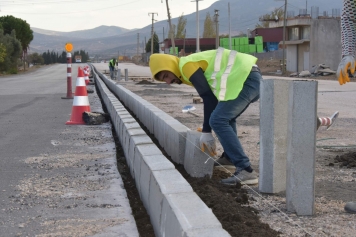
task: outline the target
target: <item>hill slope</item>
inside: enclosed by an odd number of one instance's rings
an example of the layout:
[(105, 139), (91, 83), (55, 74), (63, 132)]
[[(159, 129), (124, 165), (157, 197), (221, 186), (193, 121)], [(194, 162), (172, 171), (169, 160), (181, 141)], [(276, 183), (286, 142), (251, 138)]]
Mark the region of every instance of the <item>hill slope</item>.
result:
[(38, 29), (40, 28), (31, 27), (32, 30), (37, 33), (46, 35), (55, 36), (60, 36), (72, 38), (79, 38), (88, 39), (107, 37), (118, 35), (131, 31), (129, 29), (121, 28), (123, 27), (111, 26), (105, 26), (103, 25), (92, 29), (84, 30), (69, 32), (61, 32), (48, 30)]
[[(66, 42), (72, 42), (74, 46), (74, 50), (82, 49), (88, 52), (92, 56), (108, 57), (120, 55), (134, 55), (137, 51), (137, 43), (139, 46), (139, 52), (142, 53), (144, 42), (148, 41), (151, 36), (151, 24), (140, 29), (130, 30), (114, 26), (102, 26), (89, 30), (69, 32), (58, 32), (31, 28), (35, 31), (34, 38), (30, 45), (31, 52), (57, 51), (61, 52)], [(209, 8), (200, 10), (199, 15), (200, 35), (202, 35), (204, 28), (204, 22), (207, 12), (213, 17), (215, 8), (219, 10), (219, 34), (229, 34), (229, 24), (228, 3), (230, 2), (230, 22), (231, 35), (235, 35), (242, 32), (246, 32), (248, 28), (252, 30), (257, 23), (260, 16), (270, 13), (276, 8), (283, 6), (284, 1), (270, 0), (257, 1), (245, 0), (220, 0), (212, 4)], [(295, 15), (299, 15), (299, 10), (308, 8), (309, 14), (312, 6), (319, 6), (319, 15), (326, 11), (331, 15), (332, 9), (342, 9), (342, 0), (309, 0), (305, 1), (297, 0), (288, 0), (288, 11), (294, 11)], [(187, 20), (186, 31), (186, 38), (196, 38), (196, 13), (185, 15)], [(167, 38), (168, 26), (167, 20), (155, 22), (154, 27), (155, 31), (161, 42), (163, 38)], [(179, 18), (173, 18), (172, 23), (177, 24)]]

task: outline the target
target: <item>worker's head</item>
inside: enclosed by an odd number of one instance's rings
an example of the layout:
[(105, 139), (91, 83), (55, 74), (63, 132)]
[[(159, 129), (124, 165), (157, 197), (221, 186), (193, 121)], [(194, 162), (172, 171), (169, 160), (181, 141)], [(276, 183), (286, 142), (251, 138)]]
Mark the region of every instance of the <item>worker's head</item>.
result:
[(166, 82), (168, 84), (174, 84), (172, 83), (182, 84), (182, 82), (175, 74), (170, 71), (166, 70), (164, 70), (159, 72), (155, 75), (155, 79), (158, 81)]
[(181, 78), (182, 78), (181, 74), (179, 70), (179, 58), (175, 56), (166, 54), (151, 54), (149, 64), (151, 72), (155, 80), (165, 82), (169, 84), (174, 83), (180, 84), (182, 83)]

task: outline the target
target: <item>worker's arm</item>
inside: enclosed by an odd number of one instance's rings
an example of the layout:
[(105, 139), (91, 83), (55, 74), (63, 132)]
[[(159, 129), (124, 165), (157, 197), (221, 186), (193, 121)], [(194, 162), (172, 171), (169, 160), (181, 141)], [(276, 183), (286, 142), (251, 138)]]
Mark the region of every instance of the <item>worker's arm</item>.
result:
[(194, 72), (189, 79), (197, 91), (199, 95), (203, 100), (204, 106), (204, 119), (202, 132), (210, 133), (211, 132), (211, 128), (209, 124), (209, 121), (211, 114), (215, 108), (218, 102), (217, 98), (216, 98), (211, 89), (204, 74), (203, 70), (200, 68)]
[(337, 77), (340, 85), (344, 84), (350, 81), (348, 70), (352, 75), (355, 71), (355, 67), (356, 39), (356, 21), (355, 17), (356, 11), (356, 6), (351, 2), (355, 0), (343, 0), (343, 6), (341, 18), (341, 32), (342, 54), (342, 59), (338, 67), (337, 72)]
[(200, 96), (203, 100), (204, 106), (204, 119), (202, 133), (200, 139), (200, 147), (203, 152), (207, 152), (211, 156), (216, 156), (216, 146), (215, 139), (212, 135), (211, 128), (209, 124), (210, 117), (218, 102), (209, 85), (202, 69), (198, 68), (190, 77), (189, 79), (197, 91)]

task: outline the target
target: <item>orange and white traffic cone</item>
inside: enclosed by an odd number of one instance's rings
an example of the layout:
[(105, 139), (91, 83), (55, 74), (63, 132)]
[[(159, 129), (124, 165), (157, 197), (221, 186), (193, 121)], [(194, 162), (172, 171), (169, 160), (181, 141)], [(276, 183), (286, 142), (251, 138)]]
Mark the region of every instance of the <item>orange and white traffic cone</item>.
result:
[(85, 123), (82, 117), (83, 116), (83, 112), (90, 112), (90, 106), (87, 91), (86, 85), (85, 83), (83, 70), (80, 66), (78, 69), (78, 76), (76, 82), (76, 86), (75, 93), (73, 101), (73, 104), (71, 116), (70, 120), (66, 122), (66, 125), (78, 125), (85, 124)]
[(89, 83), (89, 69), (86, 65), (86, 67), (84, 67), (83, 72), (84, 72), (84, 76), (85, 84), (88, 85)]
[(329, 129), (331, 125), (333, 125), (339, 114), (339, 112), (337, 111), (330, 117), (319, 117), (317, 121), (317, 129), (321, 126), (326, 126), (328, 131), (328, 129)]

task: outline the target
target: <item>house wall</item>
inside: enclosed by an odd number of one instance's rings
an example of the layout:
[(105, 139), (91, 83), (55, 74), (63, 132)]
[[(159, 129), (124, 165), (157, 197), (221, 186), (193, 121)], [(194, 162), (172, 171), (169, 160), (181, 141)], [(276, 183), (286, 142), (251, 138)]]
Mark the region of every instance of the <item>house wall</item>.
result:
[[(304, 68), (304, 59), (305, 61), (304, 55), (306, 52), (310, 52), (310, 51), (309, 42), (305, 42), (305, 43), (297, 45), (298, 57), (297, 61), (298, 63), (298, 72), (300, 72), (305, 70), (309, 70), (312, 68), (309, 66), (309, 64), (307, 69)], [(310, 53), (309, 54), (309, 63), (310, 61)]]
[[(178, 47), (178, 52), (185, 47), (185, 52), (188, 53), (195, 53), (196, 51), (196, 38), (186, 38), (184, 39), (176, 38), (174, 39), (175, 43), (175, 47)], [(200, 51), (204, 51), (209, 50), (216, 49), (216, 39), (214, 38), (200, 38), (199, 41)], [(164, 42), (164, 46), (167, 50), (168, 49), (173, 46), (172, 45), (171, 39), (165, 39)]]
[(286, 49), (286, 53), (287, 57), (286, 58), (286, 70), (292, 72), (296, 72), (297, 70), (298, 64), (297, 59), (298, 61), (298, 57), (297, 50), (298, 46), (296, 45), (288, 45)]
[[(309, 64), (306, 69), (305, 66), (305, 59), (304, 54), (310, 55), (310, 51), (309, 42), (305, 42), (301, 44), (288, 45), (286, 50), (286, 54), (287, 56), (286, 61), (287, 65), (286, 66), (286, 70), (292, 72), (300, 72), (306, 70), (310, 70)], [(310, 58), (308, 58), (307, 61), (310, 61)]]
[(283, 40), (283, 27), (279, 27), (281, 28), (258, 28), (252, 31), (251, 33), (251, 37), (260, 36), (264, 37), (263, 38), (263, 42), (279, 42)]
[[(308, 71), (315, 65), (322, 64), (328, 65), (331, 69), (336, 71), (341, 58), (341, 33), (340, 18), (328, 18), (330, 19), (323, 18), (315, 19), (307, 18), (303, 19), (297, 18), (295, 19), (287, 19), (287, 27), (300, 26), (305, 26), (310, 25), (310, 43), (308, 42), (297, 45), (297, 55), (295, 55), (295, 48), (287, 50), (287, 61), (290, 59), (293, 66), (288, 67), (287, 63), (287, 70), (296, 71), (291, 69), (297, 69), (298, 72), (305, 70), (304, 61), (305, 56), (309, 51), (309, 60)], [(269, 27), (279, 27), (283, 26), (283, 22), (279, 21), (280, 22), (271, 22)], [(289, 57), (297, 57), (296, 59), (288, 58)], [(295, 60), (297, 60), (297, 66), (295, 66)], [(290, 47), (288, 44), (286, 48)]]
[(310, 48), (310, 54), (309, 71), (313, 65), (324, 64), (328, 65), (331, 69), (336, 71), (341, 58), (342, 49), (341, 48), (341, 33), (340, 18), (334, 18), (330, 19), (312, 19), (311, 22)]

